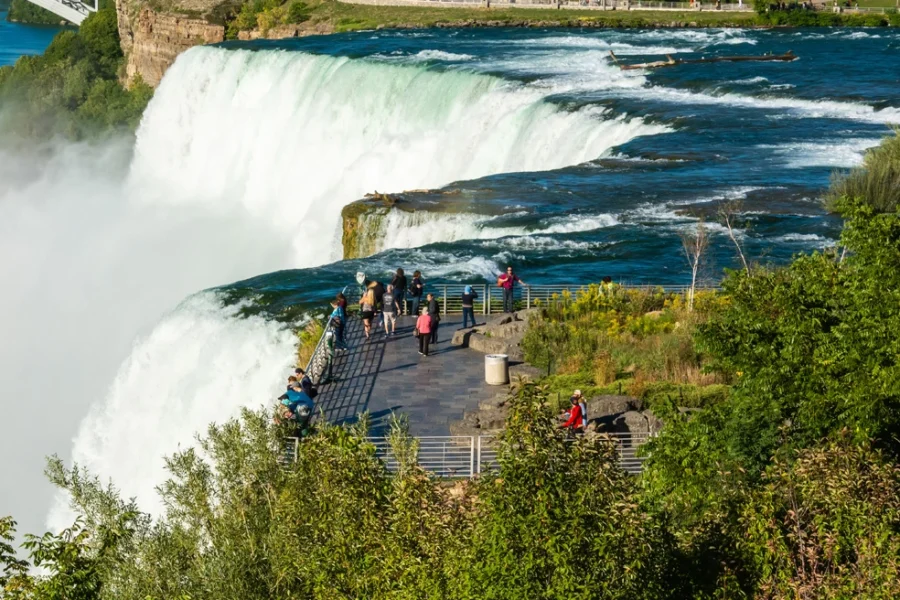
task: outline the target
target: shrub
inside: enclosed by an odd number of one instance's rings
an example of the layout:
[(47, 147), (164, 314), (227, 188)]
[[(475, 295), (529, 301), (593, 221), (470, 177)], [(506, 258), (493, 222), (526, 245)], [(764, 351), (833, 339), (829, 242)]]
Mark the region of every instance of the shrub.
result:
[(286, 21), (287, 23), (298, 24), (305, 22), (311, 17), (311, 11), (306, 2), (300, 1), (293, 1), (289, 6), (287, 12)]
[(829, 210), (839, 210), (838, 204), (842, 198), (860, 199), (870, 205), (878, 212), (895, 212), (900, 204), (900, 129), (895, 129), (894, 135), (886, 138), (881, 144), (867, 151), (862, 165), (853, 169), (848, 173), (834, 175), (826, 200)]
[(866, 443), (855, 445), (846, 434), (840, 434), (836, 440), (798, 453), (789, 459), (779, 458), (766, 471), (761, 488), (752, 494), (740, 520), (747, 533), (744, 549), (751, 567), (759, 574), (758, 596), (778, 600), (804, 597), (890, 599), (900, 596), (900, 471)]
[(124, 89), (118, 82), (118, 72), (123, 60), (119, 42), (115, 9), (111, 4), (86, 18), (78, 32), (64, 31), (57, 35), (41, 57), (21, 57), (12, 68), (0, 70), (0, 100), (8, 110), (4, 129), (11, 133), (30, 138), (47, 138), (60, 134), (77, 139), (117, 130), (134, 130), (153, 91), (139, 80), (133, 82), (131, 89)]

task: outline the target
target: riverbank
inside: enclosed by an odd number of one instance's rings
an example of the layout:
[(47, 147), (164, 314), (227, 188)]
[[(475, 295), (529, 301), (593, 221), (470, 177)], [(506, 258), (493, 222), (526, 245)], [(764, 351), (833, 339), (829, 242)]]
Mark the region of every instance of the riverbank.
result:
[(313, 20), (330, 22), (335, 32), (387, 28), (417, 28), (440, 27), (458, 28), (473, 27), (576, 27), (595, 28), (636, 27), (752, 27), (760, 25), (758, 14), (751, 12), (694, 11), (588, 11), (576, 9), (534, 8), (489, 8), (476, 6), (471, 8), (445, 8), (441, 6), (379, 6), (341, 2), (323, 2), (313, 9)]

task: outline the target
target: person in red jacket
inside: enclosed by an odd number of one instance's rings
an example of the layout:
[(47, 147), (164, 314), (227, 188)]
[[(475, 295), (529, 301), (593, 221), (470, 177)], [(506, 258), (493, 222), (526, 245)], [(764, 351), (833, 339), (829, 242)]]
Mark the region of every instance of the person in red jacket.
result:
[(568, 413), (568, 418), (560, 427), (564, 429), (569, 429), (574, 432), (579, 433), (584, 433), (583, 410), (580, 401), (580, 397), (573, 395), (570, 400), (572, 406)]

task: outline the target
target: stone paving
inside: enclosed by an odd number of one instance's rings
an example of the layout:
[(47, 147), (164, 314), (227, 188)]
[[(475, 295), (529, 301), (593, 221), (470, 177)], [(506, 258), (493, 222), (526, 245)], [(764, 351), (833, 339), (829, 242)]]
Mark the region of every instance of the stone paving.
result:
[(449, 424), (462, 419), (465, 411), (476, 409), (480, 402), (506, 391), (506, 386), (490, 386), (484, 383), (484, 354), (449, 344), (453, 333), (461, 324), (461, 316), (446, 315), (440, 324), (437, 345), (432, 344), (429, 358), (418, 355), (418, 340), (413, 336), (414, 322), (412, 317), (399, 317), (396, 335), (386, 339), (381, 328), (366, 342), (361, 320), (351, 314), (345, 333), (349, 351), (338, 353), (333, 365), (331, 383), (320, 385), (316, 402), (327, 420), (337, 423), (353, 422), (359, 413), (368, 411), (372, 420), (371, 435), (382, 435), (387, 431), (391, 413), (406, 414), (409, 418), (410, 434), (418, 436), (433, 436), (450, 435)]

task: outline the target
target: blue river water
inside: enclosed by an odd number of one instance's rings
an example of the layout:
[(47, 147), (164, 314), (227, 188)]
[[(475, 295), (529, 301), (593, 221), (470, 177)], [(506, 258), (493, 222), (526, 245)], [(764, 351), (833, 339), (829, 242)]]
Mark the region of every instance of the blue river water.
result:
[(0, 66), (13, 65), (22, 55), (37, 55), (43, 52), (60, 29), (60, 27), (24, 25), (7, 21), (8, 6), (0, 2)]
[[(683, 283), (690, 279), (680, 237), (703, 219), (712, 237), (704, 278), (720, 280), (724, 268), (736, 266), (736, 252), (718, 214), (723, 205), (737, 201), (737, 237), (751, 261), (784, 265), (794, 254), (832, 247), (839, 236), (841, 221), (824, 210), (821, 199), (833, 173), (860, 164), (864, 151), (890, 132), (888, 124), (900, 122), (900, 32), (886, 29), (678, 30), (603, 30), (466, 29), (368, 32), (285, 41), (224, 44), (226, 48), (247, 48), (260, 52), (285, 51), (345, 57), (358, 61), (409, 66), (437, 73), (467, 72), (500, 78), (513, 87), (540, 90), (561, 112), (591, 111), (598, 120), (642, 123), (649, 135), (638, 135), (584, 163), (547, 171), (504, 173), (449, 185), (468, 217), (444, 220), (434, 242), (409, 248), (429, 239), (386, 233), (404, 240), (368, 259), (340, 262), (313, 269), (283, 271), (236, 284), (233, 289), (256, 292), (276, 309), (305, 300), (346, 283), (358, 269), (380, 279), (395, 268), (420, 269), (433, 280), (489, 282), (506, 263), (514, 264), (527, 280), (546, 283), (595, 280), (607, 275), (626, 282)], [(785, 53), (790, 50), (800, 58), (792, 62), (729, 62), (690, 64), (655, 70), (622, 71), (614, 63), (610, 51), (626, 64), (670, 56), (684, 58)], [(401, 219), (388, 228), (405, 227)]]

